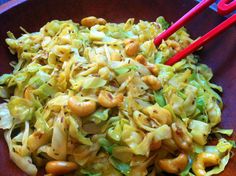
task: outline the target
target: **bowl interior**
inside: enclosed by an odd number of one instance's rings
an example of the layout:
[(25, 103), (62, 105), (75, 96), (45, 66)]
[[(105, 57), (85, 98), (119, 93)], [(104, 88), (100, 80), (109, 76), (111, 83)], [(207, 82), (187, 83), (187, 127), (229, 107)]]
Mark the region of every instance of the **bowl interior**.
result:
[[(71, 19), (76, 22), (79, 22), (81, 18), (92, 15), (104, 18), (111, 22), (123, 22), (132, 17), (138, 21), (139, 19), (153, 21), (159, 16), (163, 16), (170, 22), (174, 22), (197, 3), (193, 0), (131, 0), (127, 1), (115, 0), (109, 1), (111, 0), (66, 0), (68, 1), (60, 0), (34, 0), (30, 1), (20, 0), (14, 0), (0, 7), (0, 24), (1, 28), (0, 35), (0, 55), (1, 59), (0, 66), (0, 74), (6, 73), (11, 71), (9, 64), (10, 61), (16, 59), (16, 57), (10, 54), (5, 43), (6, 33), (9, 30), (18, 36), (21, 34), (20, 25), (30, 32), (38, 31), (40, 27), (49, 21), (54, 19), (65, 20)], [(199, 53), (202, 61), (211, 67), (214, 73), (213, 83), (214, 82), (223, 87), (224, 91), (223, 95), (224, 107), (221, 126), (228, 128), (232, 128), (236, 130), (236, 125), (233, 118), (236, 117), (236, 101), (236, 84), (234, 83), (236, 80), (236, 61), (235, 57), (236, 41), (236, 26), (232, 26), (229, 30), (225, 32), (205, 46)], [(186, 26), (190, 34), (195, 38), (204, 34), (225, 19), (219, 16), (213, 11), (208, 9), (196, 17)], [(1, 130), (0, 143), (0, 171), (6, 175), (11, 175), (20, 176), (24, 175), (9, 159), (7, 148)], [(234, 175), (235, 166), (236, 162), (236, 158), (234, 157), (222, 175)]]

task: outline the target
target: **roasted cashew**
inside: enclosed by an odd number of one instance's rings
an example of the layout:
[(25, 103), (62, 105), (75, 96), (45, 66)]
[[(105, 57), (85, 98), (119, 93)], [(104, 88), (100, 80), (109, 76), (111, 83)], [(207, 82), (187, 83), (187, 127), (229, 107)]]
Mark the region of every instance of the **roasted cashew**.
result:
[(197, 176), (202, 176), (206, 175), (206, 173), (205, 168), (208, 167), (218, 165), (220, 161), (220, 159), (218, 155), (211, 153), (204, 152), (199, 154), (198, 154), (195, 161), (193, 163), (192, 167), (193, 171), (196, 175)]
[(76, 96), (74, 96), (70, 98), (68, 102), (68, 106), (71, 111), (76, 114), (80, 117), (84, 117), (89, 115), (95, 111), (96, 109), (96, 103), (94, 101), (80, 102)]
[(62, 175), (67, 174), (77, 169), (78, 167), (78, 165), (77, 164), (73, 162), (59, 161), (51, 161), (47, 163), (45, 169), (48, 174), (58, 175)]
[(184, 170), (188, 163), (188, 158), (186, 154), (182, 153), (180, 153), (179, 156), (173, 159), (163, 159), (159, 160), (159, 167), (166, 172), (174, 174), (177, 174)]
[(147, 63), (146, 59), (143, 55), (139, 54), (140, 55), (136, 56), (134, 60), (145, 66), (154, 76), (158, 76), (160, 70), (158, 66), (155, 64)]
[(153, 64), (148, 64), (147, 67), (150, 72), (155, 76), (159, 76), (158, 75), (160, 71), (159, 67), (157, 65)]
[(155, 90), (159, 90), (161, 88), (161, 84), (159, 80), (157, 79), (158, 78), (152, 75), (146, 75), (148, 76), (143, 76), (142, 79), (150, 88), (150, 89)]
[(93, 16), (88, 16), (90, 17), (86, 17), (81, 20), (81, 24), (82, 26), (91, 27), (97, 24), (104, 25), (106, 24), (106, 20), (102, 18), (97, 18)]
[(154, 76), (158, 76), (160, 70), (158, 66), (154, 64), (148, 63), (147, 62), (145, 57), (141, 54), (137, 55), (139, 56), (136, 56), (134, 60), (145, 66)]
[(131, 57), (137, 55), (137, 54), (139, 51), (139, 44), (137, 40), (135, 40), (129, 39), (125, 41), (125, 52), (128, 57)]
[(102, 106), (108, 108), (112, 108), (120, 105), (121, 102), (122, 104), (123, 98), (123, 94), (119, 94), (114, 97), (110, 92), (103, 90), (101, 91), (100, 92), (98, 98), (98, 103)]
[(102, 18), (98, 18), (97, 20), (99, 25), (104, 25), (108, 22), (106, 20)]
[(145, 66), (147, 65), (146, 58), (142, 55), (140, 54), (136, 56), (134, 60)]
[(88, 16), (90, 17), (86, 17), (81, 20), (81, 24), (82, 26), (91, 27), (97, 24), (98, 24), (98, 19), (97, 18), (93, 16)]
[(192, 139), (188, 133), (188, 132), (185, 126), (182, 124), (178, 122), (176, 122), (171, 125), (172, 133), (173, 138), (175, 142), (178, 147), (185, 151), (187, 151), (187, 152), (192, 150)]

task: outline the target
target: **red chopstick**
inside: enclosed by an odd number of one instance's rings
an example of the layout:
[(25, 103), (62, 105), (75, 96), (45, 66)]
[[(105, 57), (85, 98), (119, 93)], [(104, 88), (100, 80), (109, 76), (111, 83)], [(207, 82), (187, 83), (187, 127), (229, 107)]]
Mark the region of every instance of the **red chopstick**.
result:
[(164, 40), (166, 39), (180, 28), (183, 26), (195, 16), (211, 5), (211, 4), (215, 2), (215, 0), (203, 0), (199, 3), (193, 8), (182, 17), (170, 27), (169, 28), (154, 39), (154, 44), (157, 46)]
[(188, 46), (188, 47), (184, 49), (168, 60), (165, 64), (168, 65), (172, 65), (177, 62), (191, 53), (195, 51), (201, 46), (208, 42), (209, 40), (213, 39), (213, 38), (221, 33), (230, 27), (235, 23), (236, 23), (236, 14), (234, 14), (234, 15), (230, 17), (226, 20), (217, 26), (200, 38), (193, 43)]
[(224, 15), (226, 15), (230, 13), (235, 10), (236, 10), (236, 0), (233, 0), (233, 2), (229, 2), (232, 0), (222, 0), (218, 3), (217, 8), (217, 10), (219, 14)]

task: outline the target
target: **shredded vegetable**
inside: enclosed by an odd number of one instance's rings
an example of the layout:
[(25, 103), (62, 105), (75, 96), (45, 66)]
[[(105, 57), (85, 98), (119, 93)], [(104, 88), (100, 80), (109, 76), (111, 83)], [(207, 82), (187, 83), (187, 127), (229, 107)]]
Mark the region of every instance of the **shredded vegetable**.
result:
[[(220, 161), (205, 171), (207, 176), (222, 172), (229, 161), (232, 147), (235, 147), (235, 142), (224, 139), (223, 135), (231, 135), (234, 130), (215, 127), (221, 122), (221, 109), (223, 105), (221, 98), (218, 93), (222, 91), (221, 87), (210, 82), (213, 74), (209, 67), (198, 62), (198, 57), (191, 54), (181, 61), (172, 66), (163, 65), (165, 61), (179, 51), (193, 42), (185, 28), (180, 29), (157, 47), (153, 43), (153, 38), (168, 28), (170, 24), (161, 16), (155, 22), (139, 21), (136, 25), (133, 19), (128, 19), (126, 23), (107, 23), (103, 18), (89, 17), (82, 20), (81, 25), (70, 20), (66, 21), (53, 20), (45, 25), (37, 32), (24, 34), (18, 38), (9, 32), (6, 41), (11, 53), (17, 55), (19, 62), (12, 62), (13, 70), (12, 74), (3, 74), (0, 78), (0, 95), (6, 102), (0, 104), (0, 128), (5, 130), (5, 138), (8, 144), (10, 157), (20, 169), (29, 175), (36, 175), (39, 168), (47, 166), (52, 161), (74, 162), (78, 167), (71, 170), (67, 167), (68, 175), (107, 176), (135, 176), (156, 175), (168, 173), (182, 176), (193, 175), (200, 176), (193, 167), (201, 154), (210, 153), (218, 156)], [(210, 134), (215, 134), (219, 138), (217, 145), (208, 145)], [(183, 157), (181, 166), (178, 165), (178, 157)]]

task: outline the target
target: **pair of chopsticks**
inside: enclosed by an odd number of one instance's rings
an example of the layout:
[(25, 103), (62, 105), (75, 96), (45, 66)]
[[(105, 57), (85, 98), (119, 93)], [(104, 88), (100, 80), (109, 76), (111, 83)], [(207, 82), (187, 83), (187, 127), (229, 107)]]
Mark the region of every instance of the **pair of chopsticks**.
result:
[[(218, 35), (236, 23), (236, 14), (233, 14), (233, 15), (217, 26), (197, 40), (181, 51), (168, 60), (167, 60), (165, 64), (168, 65), (172, 65), (179, 61), (198, 49), (199, 48)], [(182, 17), (169, 28), (154, 39), (154, 44), (157, 46), (164, 40), (166, 39), (175, 32), (183, 26), (195, 16), (200, 13), (205, 9), (215, 2), (217, 0), (203, 0), (193, 8)], [(232, 11), (236, 10), (236, 0), (230, 1), (232, 0), (222, 0), (218, 3), (217, 8), (217, 10), (219, 14), (224, 15), (230, 14)]]

